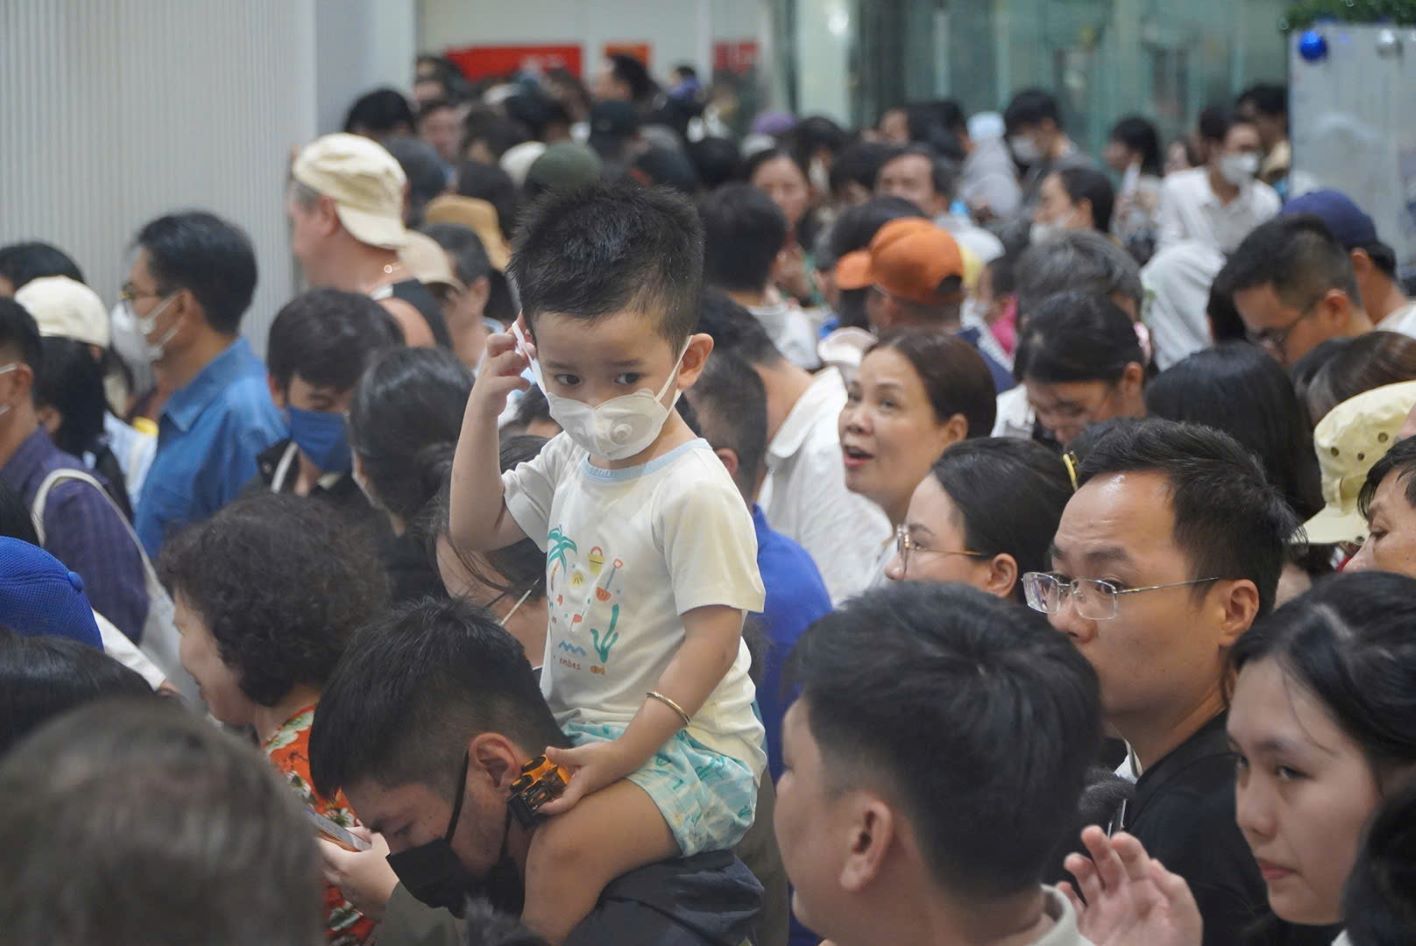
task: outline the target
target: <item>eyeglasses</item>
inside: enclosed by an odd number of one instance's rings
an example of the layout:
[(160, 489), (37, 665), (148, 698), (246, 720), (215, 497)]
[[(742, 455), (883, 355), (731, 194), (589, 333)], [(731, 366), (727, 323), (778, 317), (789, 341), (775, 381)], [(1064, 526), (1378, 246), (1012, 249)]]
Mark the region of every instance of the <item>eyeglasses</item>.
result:
[(913, 538), (907, 526), (902, 524), (896, 528), (895, 539), (896, 552), (901, 562), (901, 569), (907, 573), (911, 554), (960, 555), (970, 557), (986, 557), (984, 553), (968, 550), (938, 550), (919, 545)]
[(1104, 621), (1114, 619), (1118, 613), (1120, 596), (1173, 588), (1197, 585), (1220, 580), (1219, 578), (1209, 578), (1124, 589), (1106, 580), (1081, 578), (1069, 580), (1052, 573), (1029, 572), (1021, 577), (1027, 605), (1032, 609), (1048, 615), (1059, 614), (1069, 598), (1078, 616), (1088, 620)]
[(132, 283), (126, 283), (121, 287), (119, 296), (120, 300), (127, 303), (131, 303), (142, 298), (162, 298), (164, 294), (160, 292), (145, 292), (138, 290)]
[(1299, 324), (1311, 316), (1316, 308), (1316, 302), (1283, 328), (1267, 328), (1254, 332), (1246, 330), (1245, 335), (1250, 342), (1277, 354), (1283, 354), (1287, 340)]

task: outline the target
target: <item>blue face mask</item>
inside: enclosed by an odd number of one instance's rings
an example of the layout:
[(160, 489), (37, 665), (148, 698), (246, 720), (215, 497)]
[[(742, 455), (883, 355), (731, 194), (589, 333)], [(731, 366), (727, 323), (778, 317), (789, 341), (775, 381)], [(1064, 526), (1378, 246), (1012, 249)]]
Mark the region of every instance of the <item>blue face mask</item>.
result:
[(310, 411), (289, 407), (290, 437), (298, 447), (317, 468), (326, 473), (346, 473), (352, 471), (352, 457), (348, 439), (346, 422), (342, 413)]

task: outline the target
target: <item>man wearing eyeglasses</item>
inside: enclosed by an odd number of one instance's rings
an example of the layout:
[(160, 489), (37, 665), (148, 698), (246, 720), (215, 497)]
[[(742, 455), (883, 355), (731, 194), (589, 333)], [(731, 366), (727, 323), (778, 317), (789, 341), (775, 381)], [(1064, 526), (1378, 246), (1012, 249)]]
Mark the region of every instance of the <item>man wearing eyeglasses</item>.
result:
[(1247, 337), (1286, 367), (1290, 367), (1324, 340), (1351, 337), (1373, 330), (1371, 321), (1362, 306), (1354, 273), (1348, 253), (1319, 217), (1307, 213), (1277, 218), (1254, 230), (1229, 258), (1221, 275), (1232, 288), (1234, 305), (1242, 319)]
[(1241, 931), (1264, 911), (1267, 891), (1235, 822), (1234, 768), (1225, 733), (1227, 651), (1257, 618), (1272, 608), (1287, 538), (1298, 522), (1255, 461), (1230, 436), (1208, 428), (1154, 419), (1109, 424), (1090, 433), (1079, 447), (1078, 488), (1063, 512), (1051, 552), (1053, 572), (1024, 575), (1028, 606), (1045, 613), (1098, 671), (1105, 721), (1129, 744), (1131, 774), (1138, 777), (1136, 798), (1125, 813), (1125, 829), (1140, 838), (1149, 852), (1189, 882), (1204, 917), (1205, 944), (1242, 942)]

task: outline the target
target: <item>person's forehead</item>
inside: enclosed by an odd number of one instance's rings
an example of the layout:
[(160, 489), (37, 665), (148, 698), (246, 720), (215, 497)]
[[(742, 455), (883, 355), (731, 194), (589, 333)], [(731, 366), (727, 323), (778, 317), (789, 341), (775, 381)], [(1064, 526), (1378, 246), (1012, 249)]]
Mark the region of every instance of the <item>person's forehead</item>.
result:
[(1285, 304), (1272, 283), (1265, 283), (1234, 291), (1233, 298), (1235, 306), (1243, 320), (1261, 322), (1282, 321), (1293, 312), (1298, 310)]
[(1077, 560), (1106, 551), (1117, 550), (1136, 560), (1175, 551), (1173, 539), (1174, 516), (1171, 506), (1169, 482), (1163, 474), (1143, 471), (1101, 475), (1093, 478), (1077, 490), (1064, 509), (1055, 542), (1058, 554)]
[(890, 160), (882, 167), (882, 173), (888, 172), (898, 176), (916, 176), (929, 174), (931, 170), (929, 159), (922, 155), (914, 154), (904, 154)]
[(923, 390), (923, 383), (914, 367), (907, 358), (891, 348), (879, 348), (867, 355), (857, 372), (857, 379), (861, 386), (878, 387), (890, 386), (910, 390)]
[(148, 254), (145, 248), (139, 247), (133, 255), (128, 279), (136, 286), (140, 288), (150, 286), (154, 281), (149, 266)]
[(660, 316), (632, 310), (626, 310), (591, 319), (548, 312), (536, 315), (533, 328), (538, 352), (544, 356), (553, 355), (558, 358), (576, 357), (603, 360), (630, 360), (651, 357), (662, 349), (667, 352), (669, 344), (659, 330)]

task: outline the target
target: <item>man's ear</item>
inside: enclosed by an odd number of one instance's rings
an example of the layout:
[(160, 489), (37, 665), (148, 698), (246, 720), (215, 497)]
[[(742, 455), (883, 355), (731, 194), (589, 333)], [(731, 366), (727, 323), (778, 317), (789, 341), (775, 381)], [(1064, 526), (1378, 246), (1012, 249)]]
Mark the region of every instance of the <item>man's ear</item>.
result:
[(1223, 649), (1233, 646), (1241, 635), (1247, 631), (1257, 618), (1259, 607), (1259, 593), (1254, 581), (1243, 579), (1216, 582), (1217, 587), (1213, 592), (1217, 596), (1215, 605), (1219, 610), (1218, 628), (1220, 635), (1219, 644)]
[(314, 207), (315, 224), (319, 233), (323, 236), (331, 236), (343, 226), (338, 216), (336, 203), (332, 198), (321, 195)]
[(709, 335), (700, 333), (690, 336), (678, 373), (677, 386), (679, 390), (686, 390), (696, 383), (705, 367), (714, 347), (714, 339)]
[(469, 758), (469, 779), (475, 773), (496, 788), (508, 788), (520, 775), (524, 761), (522, 751), (506, 737), (498, 733), (481, 733), (469, 739), (467, 746)]
[(1139, 362), (1130, 362), (1126, 366), (1120, 379), (1119, 384), (1123, 393), (1129, 396), (1137, 394), (1141, 391), (1144, 377), (1144, 368)]
[(839, 881), (841, 888), (850, 893), (860, 893), (879, 877), (883, 869), (885, 858), (896, 839), (897, 823), (893, 810), (878, 797), (861, 793), (860, 801), (849, 826), (849, 849), (841, 869)]
[(723, 464), (730, 476), (736, 481), (740, 465), (739, 457), (734, 450), (727, 448), (718, 448), (714, 451)]

